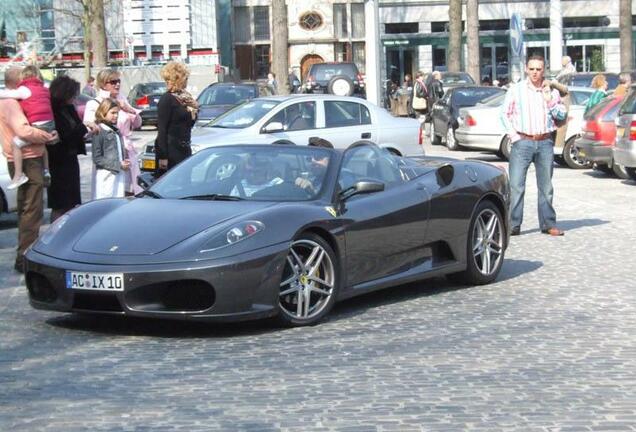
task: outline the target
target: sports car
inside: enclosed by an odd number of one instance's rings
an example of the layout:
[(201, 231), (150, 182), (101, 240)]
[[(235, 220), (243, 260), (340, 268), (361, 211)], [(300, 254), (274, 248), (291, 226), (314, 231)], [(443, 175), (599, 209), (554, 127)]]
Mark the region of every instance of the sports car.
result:
[(447, 159), (399, 157), (369, 142), (359, 142), (344, 150), (292, 145), (233, 145), (208, 148), (185, 160), (135, 197), (95, 200), (74, 209), (53, 223), (26, 252), (25, 277), (31, 305), (36, 309), (191, 320), (244, 320), (276, 316), (284, 325), (297, 326), (314, 324), (326, 316), (336, 301), (379, 289), (434, 276), (449, 275), (470, 284), (485, 284), (494, 280), (500, 272), (509, 238), (509, 187), (506, 172), (487, 163)]

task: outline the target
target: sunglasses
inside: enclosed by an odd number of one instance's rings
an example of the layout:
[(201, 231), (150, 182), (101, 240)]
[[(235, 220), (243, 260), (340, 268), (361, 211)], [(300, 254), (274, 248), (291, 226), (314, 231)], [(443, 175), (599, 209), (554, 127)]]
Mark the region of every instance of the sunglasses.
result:
[(528, 68), (528, 70), (533, 71), (540, 71), (544, 69), (542, 68)]
[(119, 79), (114, 79), (106, 82), (112, 85), (116, 85), (121, 83), (121, 80)]

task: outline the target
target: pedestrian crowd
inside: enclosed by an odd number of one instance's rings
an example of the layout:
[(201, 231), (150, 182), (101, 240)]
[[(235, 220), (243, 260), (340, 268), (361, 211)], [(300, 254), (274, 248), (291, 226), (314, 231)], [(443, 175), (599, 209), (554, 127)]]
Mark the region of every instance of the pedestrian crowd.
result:
[[(54, 79), (47, 88), (37, 67), (30, 65), (23, 68), (10, 68), (5, 71), (5, 90), (0, 90), (0, 136), (11, 179), (8, 189), (17, 189), (18, 231), (18, 245), (14, 267), (16, 271), (23, 272), (23, 253), (38, 237), (44, 211), (44, 189), (47, 188), (47, 202), (51, 211), (50, 222), (53, 223), (65, 213), (81, 204), (80, 173), (78, 155), (86, 153), (86, 141), (91, 139), (92, 148), (91, 199), (122, 197), (142, 192), (137, 180), (139, 173), (138, 154), (132, 142), (132, 132), (141, 126), (140, 110), (133, 108), (121, 93), (121, 74), (113, 69), (103, 69), (95, 78), (90, 77), (81, 93), (90, 97), (81, 119), (74, 103), (80, 92), (80, 83), (68, 76), (62, 75)], [(160, 98), (158, 106), (157, 166), (159, 175), (190, 155), (190, 133), (198, 114), (198, 103), (186, 90), (189, 72), (184, 64), (170, 61), (162, 70), (161, 75), (166, 82), (168, 91)]]

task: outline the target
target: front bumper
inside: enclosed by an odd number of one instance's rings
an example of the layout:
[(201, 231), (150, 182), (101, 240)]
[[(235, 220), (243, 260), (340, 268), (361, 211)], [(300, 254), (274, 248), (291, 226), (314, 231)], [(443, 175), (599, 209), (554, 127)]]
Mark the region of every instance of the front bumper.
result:
[(603, 145), (597, 141), (593, 141), (583, 138), (581, 138), (576, 141), (576, 146), (579, 150), (578, 155), (583, 158), (591, 162), (594, 162), (606, 165), (611, 165), (612, 159), (612, 146)]
[[(279, 286), (289, 244), (282, 243), (235, 257), (197, 262), (124, 266), (97, 265), (61, 260), (38, 253), (31, 249), (26, 253), (25, 276), (30, 302), (34, 308), (54, 311), (133, 316), (185, 320), (220, 321), (237, 321), (262, 318), (277, 315)], [(66, 270), (78, 272), (124, 273), (124, 291), (106, 291), (66, 288)]]
[(632, 168), (632, 167), (636, 167), (636, 142), (624, 137), (616, 141), (616, 145), (613, 149), (613, 158), (615, 163), (619, 165)]

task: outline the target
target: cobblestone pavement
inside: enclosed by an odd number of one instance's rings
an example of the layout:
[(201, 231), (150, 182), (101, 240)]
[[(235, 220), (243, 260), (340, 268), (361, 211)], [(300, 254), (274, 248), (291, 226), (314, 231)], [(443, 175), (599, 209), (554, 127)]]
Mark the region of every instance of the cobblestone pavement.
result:
[[(328, 320), (313, 328), (281, 329), (267, 321), (228, 325), (214, 325), (74, 316), (33, 310), (28, 304), (23, 278), (11, 269), (16, 240), (15, 215), (0, 217), (0, 431), (202, 430), (253, 431), (601, 431), (636, 430), (636, 285), (634, 281), (636, 224), (636, 183), (558, 167), (555, 171), (555, 205), (565, 237), (551, 238), (538, 232), (534, 175), (530, 173), (523, 235), (513, 238), (499, 279), (491, 285), (476, 287), (455, 286), (441, 279), (389, 289), (338, 304)], [(449, 153), (442, 147), (427, 148), (428, 153), (496, 161), (494, 157), (476, 152)]]

